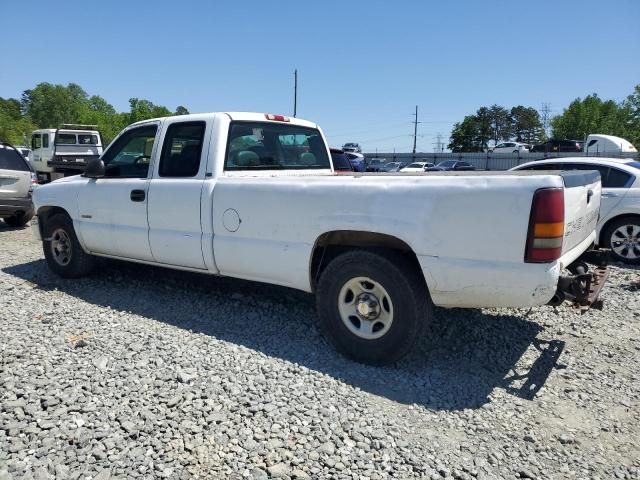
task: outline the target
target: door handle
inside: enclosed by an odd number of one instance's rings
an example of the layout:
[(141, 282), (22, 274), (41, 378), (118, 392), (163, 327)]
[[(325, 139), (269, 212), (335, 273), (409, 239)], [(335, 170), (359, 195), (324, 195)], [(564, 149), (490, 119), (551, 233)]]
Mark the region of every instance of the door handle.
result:
[(142, 202), (146, 199), (146, 194), (144, 190), (139, 190), (135, 189), (137, 190), (132, 190), (130, 194), (130, 199), (135, 202)]
[(594, 193), (593, 190), (589, 189), (587, 195), (587, 204), (589, 204)]

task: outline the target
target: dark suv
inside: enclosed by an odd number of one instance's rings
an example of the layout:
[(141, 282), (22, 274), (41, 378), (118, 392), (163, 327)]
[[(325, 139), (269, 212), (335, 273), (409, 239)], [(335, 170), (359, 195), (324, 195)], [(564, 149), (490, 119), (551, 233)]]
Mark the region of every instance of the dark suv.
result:
[(548, 153), (565, 152), (569, 152), (574, 153), (583, 151), (583, 146), (584, 142), (577, 140), (565, 140), (551, 139), (544, 143), (536, 145), (531, 148), (530, 152), (543, 152)]

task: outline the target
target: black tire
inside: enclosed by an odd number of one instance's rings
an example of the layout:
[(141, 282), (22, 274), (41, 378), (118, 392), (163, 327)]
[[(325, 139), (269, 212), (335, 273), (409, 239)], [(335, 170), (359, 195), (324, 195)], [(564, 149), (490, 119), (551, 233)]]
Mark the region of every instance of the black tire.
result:
[[(607, 229), (604, 236), (604, 243), (611, 251), (611, 256), (614, 260), (630, 264), (640, 264), (640, 234), (635, 233), (636, 243), (635, 241), (636, 246), (630, 246), (626, 251), (623, 247), (621, 251), (619, 240), (623, 238), (616, 234), (617, 230), (626, 226), (632, 231), (638, 232), (640, 229), (640, 218), (634, 217), (623, 217), (613, 222)], [(637, 258), (628, 258), (628, 256), (624, 256), (624, 251), (629, 252), (634, 252)]]
[(20, 213), (12, 216), (4, 218), (4, 221), (8, 226), (16, 228), (24, 227), (31, 219), (33, 216), (33, 214)]
[[(76, 278), (88, 275), (93, 270), (95, 263), (95, 257), (84, 252), (76, 236), (72, 221), (68, 215), (64, 214), (56, 214), (47, 220), (43, 228), (43, 250), (49, 268), (58, 275), (64, 278)], [(60, 241), (66, 235), (67, 240), (65, 242), (69, 247), (68, 254), (63, 262), (60, 258), (60, 255), (55, 252), (60, 252), (55, 243)]]
[[(422, 275), (403, 255), (393, 253), (381, 253), (365, 250), (352, 250), (335, 257), (321, 274), (317, 287), (316, 298), (321, 330), (329, 339), (340, 353), (356, 361), (372, 365), (381, 365), (393, 363), (407, 354), (424, 332), (432, 316), (431, 300)], [(347, 325), (347, 320), (343, 320), (340, 311), (341, 293), (348, 283), (358, 277), (366, 277), (380, 284), (386, 292), (392, 305), (392, 320), (389, 327), (383, 327), (380, 332), (386, 328), (386, 332), (379, 338), (367, 339), (353, 333)], [(352, 314), (353, 322), (359, 322), (361, 319)]]

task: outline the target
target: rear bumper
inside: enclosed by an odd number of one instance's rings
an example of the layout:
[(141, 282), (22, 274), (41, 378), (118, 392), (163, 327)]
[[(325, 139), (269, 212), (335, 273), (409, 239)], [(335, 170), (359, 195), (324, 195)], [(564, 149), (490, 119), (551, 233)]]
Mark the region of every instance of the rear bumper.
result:
[(596, 231), (554, 263), (530, 263), (493, 260), (476, 260), (427, 256), (417, 256), (426, 280), (432, 300), (435, 305), (446, 307), (481, 308), (490, 307), (527, 307), (545, 305), (553, 299), (558, 289), (562, 270), (569, 266), (594, 244)]
[(11, 216), (17, 213), (22, 213), (33, 214), (34, 210), (33, 204), (30, 198), (24, 198), (6, 199), (0, 198), (0, 217), (4, 217)]
[(485, 261), (436, 257), (419, 256), (418, 259), (423, 271), (433, 303), (438, 306), (472, 308), (499, 307), (527, 307), (547, 304), (551, 300), (556, 292), (561, 269), (559, 262), (540, 264), (529, 264), (522, 262)]

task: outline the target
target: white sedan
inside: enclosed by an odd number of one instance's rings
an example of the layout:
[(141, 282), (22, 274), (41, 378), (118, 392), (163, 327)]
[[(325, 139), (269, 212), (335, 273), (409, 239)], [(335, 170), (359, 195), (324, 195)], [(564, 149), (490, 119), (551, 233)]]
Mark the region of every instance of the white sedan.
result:
[(630, 159), (574, 157), (567, 157), (530, 162), (516, 167), (511, 170), (598, 170), (601, 176), (602, 192), (600, 215), (597, 227), (597, 242), (600, 247), (610, 248), (614, 258), (627, 263), (640, 264), (640, 162)]
[(400, 170), (400, 172), (425, 172), (427, 168), (435, 166), (434, 165), (434, 164), (430, 162), (413, 162)]
[(530, 145), (524, 143), (516, 142), (503, 142), (498, 144), (491, 150), (495, 153), (527, 153), (531, 147)]

